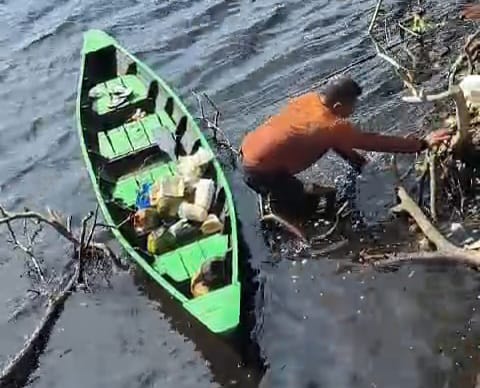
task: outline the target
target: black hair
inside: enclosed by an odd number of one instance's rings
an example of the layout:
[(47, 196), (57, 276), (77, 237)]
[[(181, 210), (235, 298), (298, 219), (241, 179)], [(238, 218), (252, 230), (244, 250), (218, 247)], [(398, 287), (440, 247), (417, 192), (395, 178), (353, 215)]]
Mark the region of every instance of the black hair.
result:
[(335, 103), (349, 104), (353, 103), (356, 99), (358, 97), (362, 94), (362, 90), (358, 83), (349, 77), (345, 77), (339, 78), (333, 81), (327, 85), (323, 93), (325, 97), (325, 102), (328, 106), (333, 107)]

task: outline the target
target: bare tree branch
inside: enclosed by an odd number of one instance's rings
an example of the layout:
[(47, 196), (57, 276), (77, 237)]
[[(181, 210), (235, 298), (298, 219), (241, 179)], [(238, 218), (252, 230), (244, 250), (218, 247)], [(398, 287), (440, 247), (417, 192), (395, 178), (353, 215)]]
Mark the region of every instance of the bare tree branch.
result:
[(374, 13), (371, 20), (368, 30), (368, 31), (370, 34), (375, 24), (378, 14), (383, 2), (383, 0), (378, 0), (375, 8)]

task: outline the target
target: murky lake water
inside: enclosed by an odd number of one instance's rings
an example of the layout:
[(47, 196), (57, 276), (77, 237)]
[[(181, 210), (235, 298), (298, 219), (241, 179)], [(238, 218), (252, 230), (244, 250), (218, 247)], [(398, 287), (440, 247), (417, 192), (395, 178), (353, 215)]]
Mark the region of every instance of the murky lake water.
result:
[[(96, 201), (81, 158), (74, 117), (75, 102), (82, 32), (89, 28), (103, 28), (173, 85), (191, 108), (196, 108), (191, 90), (207, 92), (222, 110), (222, 127), (227, 129), (233, 143), (239, 144), (241, 136), (278, 108), (289, 94), (302, 89), (373, 49), (365, 33), (375, 1), (248, 0), (114, 0), (0, 0), (0, 93), (2, 105), (0, 127), (0, 200), (9, 207), (43, 209), (48, 206), (75, 217), (77, 225), (82, 216), (95, 207)], [(237, 170), (229, 172), (251, 265), (258, 273), (259, 290), (255, 298), (257, 325), (254, 335), (262, 354), (271, 367), (269, 383), (274, 387), (473, 387), (480, 359), (479, 275), (462, 268), (435, 266), (405, 266), (393, 273), (336, 274), (336, 265), (342, 258), (326, 258), (296, 262), (286, 259), (273, 264), (256, 220), (254, 196), (245, 187)], [(240, 359), (236, 348), (210, 337), (197, 328), (188, 328), (157, 294), (159, 290), (139, 273), (121, 273), (112, 278), (112, 288), (101, 287), (92, 294), (77, 293), (68, 301), (32, 380), (31, 387), (169, 387), (256, 386), (258, 370), (236, 366)], [(417, 125), (419, 110), (398, 102), (399, 83), (381, 61), (374, 59), (352, 70), (365, 89), (357, 120), (369, 129), (407, 131)], [(26, 334), (30, 333), (42, 311), (33, 310), (13, 324), (7, 320), (30, 284), (20, 276), (23, 268), (20, 254), (14, 255), (2, 241), (0, 263), (0, 363), (20, 348)], [(375, 164), (360, 180), (360, 204), (372, 223), (385, 219), (393, 199), (392, 179), (381, 156), (377, 156)], [(52, 237), (41, 244), (40, 251), (58, 269), (68, 253), (62, 241)], [(342, 171), (343, 163), (331, 154), (320, 164), (329, 172), (319, 175), (330, 181)], [(437, 2), (442, 11), (453, 5)], [(406, 2), (398, 1), (399, 10)]]

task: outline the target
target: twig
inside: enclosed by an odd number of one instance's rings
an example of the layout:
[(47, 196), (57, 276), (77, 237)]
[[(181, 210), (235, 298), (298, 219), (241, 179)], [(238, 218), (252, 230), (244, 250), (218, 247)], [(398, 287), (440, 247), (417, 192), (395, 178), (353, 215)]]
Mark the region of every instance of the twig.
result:
[(195, 91), (191, 92), (193, 93), (197, 100), (197, 103), (201, 113), (202, 118), (203, 117), (205, 117), (204, 109), (203, 104), (199, 95)]
[(85, 247), (86, 249), (85, 240), (86, 232), (88, 225), (88, 221), (92, 218), (94, 214), (93, 212), (89, 212), (89, 214), (83, 218), (82, 223), (80, 242), (78, 250), (78, 257), (77, 255), (79, 270), (79, 279), (81, 283), (83, 280), (83, 262), (84, 258), (83, 258)]
[(428, 156), (429, 162), (430, 187), (430, 208), (431, 216), (434, 221), (437, 221), (436, 197), (437, 193), (436, 192), (436, 155), (434, 151), (430, 151)]
[(342, 206), (341, 206), (337, 212), (335, 217), (335, 221), (331, 228), (326, 232), (323, 234), (312, 239), (312, 242), (315, 242), (327, 239), (329, 237), (334, 233), (340, 221), (341, 215), (348, 205), (350, 201), (345, 201)]
[(417, 95), (411, 96), (403, 96), (402, 99), (403, 101), (411, 103), (417, 103), (432, 102), (444, 99), (452, 96), (453, 92), (449, 90), (447, 91), (436, 94), (426, 95), (422, 92)]
[(220, 111), (217, 106), (209, 96), (205, 93), (203, 93), (203, 95), (215, 110), (214, 121), (214, 125), (217, 126), (218, 126), (218, 122), (221, 114)]
[[(44, 274), (35, 256), (32, 251), (32, 247), (27, 247), (22, 244), (17, 238), (13, 229), (10, 221), (6, 221), (7, 228), (9, 231), (11, 237), (15, 246), (20, 249), (29, 256), (34, 266), (38, 276), (43, 283), (47, 282), (46, 281)], [(0, 206), (0, 214), (4, 217), (8, 218), (8, 214), (4, 208)]]
[(383, 2), (383, 0), (378, 0), (375, 8), (374, 13), (371, 20), (368, 30), (368, 31), (370, 34), (372, 30), (376, 21), (379, 11)]
[(301, 231), (296, 227), (281, 217), (273, 213), (272, 213), (264, 215), (261, 219), (261, 221), (272, 221), (276, 222), (280, 224), (284, 227), (290, 232), (296, 236), (304, 242), (307, 242), (307, 240)]
[(312, 249), (310, 252), (312, 256), (324, 256), (332, 253), (337, 250), (341, 249), (348, 245), (349, 241), (348, 239), (344, 239), (337, 242), (335, 242), (322, 249)]
[[(207, 127), (212, 130), (213, 134), (213, 139), (218, 146), (222, 146), (226, 148), (230, 151), (237, 157), (240, 155), (239, 151), (233, 146), (228, 137), (225, 133), (218, 125), (218, 121), (220, 116), (220, 112), (215, 104), (205, 92), (203, 95), (216, 111), (213, 122), (206, 116), (204, 111), (202, 102), (200, 98), (197, 93), (194, 93), (198, 101), (200, 108), (202, 116), (197, 118), (197, 119), (202, 121)], [(221, 134), (223, 141), (218, 140), (217, 134)]]
[(99, 204), (97, 204), (94, 215), (93, 221), (89, 235), (86, 241), (87, 241), (86, 244), (87, 247), (90, 246), (95, 230), (96, 227), (98, 226), (97, 223), (99, 208)]
[(428, 158), (425, 158), (424, 163), (423, 170), (421, 175), (418, 181), (418, 198), (417, 202), (420, 206), (423, 203), (424, 189), (426, 177), (428, 173), (429, 170), (428, 165), (429, 167)]
[(419, 34), (408, 28), (403, 25), (402, 23), (398, 22), (398, 26), (403, 30), (409, 34), (417, 38), (421, 37), (421, 34)]
[(68, 216), (67, 219), (66, 228), (67, 226), (67, 231), (70, 233), (72, 233), (72, 221), (73, 217), (72, 216)]
[(383, 1), (382, 0), (378, 0), (377, 5), (368, 30), (369, 35), (372, 42), (377, 53), (377, 56), (383, 59), (387, 62), (391, 64), (394, 68), (396, 72), (404, 82), (405, 86), (410, 90), (413, 95), (418, 95), (417, 91), (413, 84), (413, 78), (409, 70), (400, 64), (393, 58), (386, 54), (386, 51), (374, 37), (371, 32), (376, 21), (378, 13)]
[(17, 213), (9, 213), (4, 210), (4, 214), (3, 218), (0, 218), (0, 225), (4, 224), (20, 219), (30, 219), (39, 221), (49, 225), (53, 228), (60, 234), (76, 246), (78, 246), (79, 242), (77, 238), (70, 232), (67, 229), (60, 221), (58, 217), (54, 212), (50, 212), (50, 218), (48, 218), (39, 213), (34, 212), (30, 211)]
[(405, 85), (411, 92), (416, 97), (419, 93), (413, 84), (413, 78), (409, 70), (405, 67), (400, 64), (393, 58), (386, 54), (386, 50), (378, 43), (372, 35), (369, 36), (374, 46), (377, 53), (377, 56), (383, 59), (394, 67), (394, 70), (403, 81)]

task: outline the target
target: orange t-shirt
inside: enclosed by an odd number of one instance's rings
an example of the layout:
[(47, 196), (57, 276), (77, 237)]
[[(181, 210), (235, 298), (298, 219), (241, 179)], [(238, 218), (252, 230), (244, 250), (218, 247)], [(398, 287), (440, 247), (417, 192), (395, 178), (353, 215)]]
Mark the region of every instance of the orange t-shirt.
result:
[(310, 92), (299, 97), (292, 99), (278, 114), (273, 116), (255, 130), (246, 135), (241, 146), (243, 165), (248, 169), (263, 173), (285, 172), (295, 174), (309, 167), (326, 153), (330, 149), (336, 150), (340, 153), (347, 156), (355, 148), (369, 151), (390, 152), (416, 152), (422, 149), (423, 144), (419, 139), (390, 136), (386, 136), (374, 133), (365, 133), (358, 130), (348, 121), (334, 115), (331, 111), (323, 102), (322, 96), (314, 92)]

